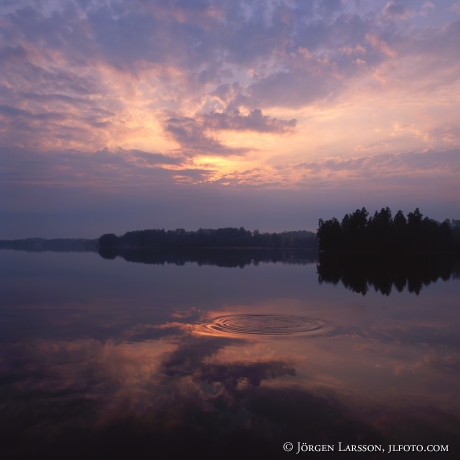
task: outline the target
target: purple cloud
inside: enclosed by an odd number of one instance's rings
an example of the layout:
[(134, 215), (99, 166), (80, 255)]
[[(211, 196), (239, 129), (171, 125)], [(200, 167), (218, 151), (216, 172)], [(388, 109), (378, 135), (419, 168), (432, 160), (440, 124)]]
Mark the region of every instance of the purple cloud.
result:
[(247, 152), (247, 149), (241, 148), (232, 148), (224, 145), (205, 131), (206, 126), (198, 120), (188, 117), (171, 117), (166, 120), (165, 125), (165, 131), (171, 135), (174, 140), (180, 144), (182, 152), (188, 156), (193, 156), (196, 154), (212, 154), (224, 156), (235, 155), (241, 155)]
[(226, 130), (249, 131), (272, 133), (283, 133), (292, 131), (296, 125), (296, 119), (286, 120), (281, 120), (264, 115), (260, 109), (255, 109), (247, 115), (243, 115), (237, 111), (233, 114), (223, 113), (212, 113), (199, 116), (204, 125), (210, 129), (217, 130)]

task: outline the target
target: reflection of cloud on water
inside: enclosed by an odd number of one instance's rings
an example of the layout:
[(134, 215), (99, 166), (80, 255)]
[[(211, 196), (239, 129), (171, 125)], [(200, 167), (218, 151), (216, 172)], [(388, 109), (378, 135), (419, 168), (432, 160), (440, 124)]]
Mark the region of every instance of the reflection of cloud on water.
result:
[(406, 345), (413, 344), (436, 346), (449, 346), (458, 347), (460, 344), (460, 339), (457, 326), (452, 324), (439, 323), (434, 320), (428, 321), (414, 320), (410, 322), (396, 321), (388, 321), (383, 325), (375, 325), (365, 333), (370, 337), (377, 339), (383, 343), (397, 343)]
[[(37, 342), (27, 345), (5, 345), (0, 350), (0, 363), (3, 374), (14, 377), (3, 383), (9, 394), (8, 402), (2, 401), (1, 424), (6, 424), (5, 413), (26, 438), (36, 445), (39, 437), (45, 439), (49, 430), (53, 431), (55, 440), (64, 442), (71, 431), (77, 429), (77, 437), (89, 437), (96, 443), (113, 430), (123, 427), (123, 436), (131, 436), (133, 426), (158, 443), (159, 436), (168, 438), (174, 433), (181, 436), (187, 431), (196, 436), (195, 443), (211, 436), (215, 455), (217, 443), (230, 447), (235, 442), (234, 448), (250, 440), (268, 455), (274, 446), (273, 435), (283, 434), (279, 441), (294, 434), (286, 429), (297, 430), (297, 436), (301, 436), (306, 425), (310, 434), (318, 436), (333, 420), (339, 430), (350, 430), (350, 436), (370, 430), (356, 421), (356, 430), (351, 430), (342, 409), (326, 399), (314, 396), (301, 389), (294, 390), (262, 387), (261, 382), (296, 373), (292, 364), (274, 360), (239, 363), (209, 363), (213, 356), (233, 341), (229, 339), (185, 336), (172, 342), (161, 340), (135, 343), (98, 342), (90, 339), (73, 342)], [(292, 416), (303, 423), (302, 429), (286, 421)], [(22, 417), (26, 408), (32, 417), (26, 420)], [(66, 423), (60, 423), (60, 418), (66, 415)], [(27, 406), (20, 403), (27, 398)]]
[[(11, 379), (3, 384), (10, 396), (0, 411), (0, 422), (4, 426), (6, 414), (33, 444), (52, 430), (55, 441), (64, 444), (76, 439), (97, 450), (103, 447), (110, 454), (122, 454), (133, 458), (132, 445), (137, 443), (144, 455), (169, 454), (170, 458), (199, 450), (203, 457), (240, 458), (243, 446), (253, 446), (251, 458), (278, 458), (280, 446), (288, 439), (335, 443), (341, 440), (348, 442), (384, 442), (388, 433), (397, 438), (401, 433), (392, 425), (401, 415), (394, 406), (384, 409), (369, 397), (379, 388), (392, 387), (398, 382), (396, 373), (388, 373), (401, 351), (396, 347), (374, 341), (369, 348), (359, 346), (359, 336), (319, 337), (312, 340), (299, 337), (275, 342), (184, 334), (180, 326), (170, 323), (174, 334), (167, 338), (130, 343), (109, 341), (83, 340), (71, 342), (57, 341), (40, 341), (26, 345), (3, 345), (0, 349), (0, 369)], [(426, 422), (425, 431), (445, 420), (446, 414), (440, 411), (438, 416)], [(450, 363), (447, 355), (426, 357), (426, 364), (431, 365), (438, 359)], [(421, 406), (429, 406), (430, 400), (420, 398)], [(460, 428), (459, 420), (454, 418), (451, 425)], [(24, 421), (25, 409), (32, 417)], [(366, 418), (363, 414), (373, 413), (379, 415)], [(27, 405), (20, 402), (27, 397)], [(65, 424), (59, 421), (67, 416)]]
[(460, 374), (460, 352), (457, 350), (453, 350), (446, 347), (446, 348), (434, 350), (429, 349), (417, 359), (410, 362), (402, 359), (394, 362), (394, 367), (396, 375), (411, 374), (419, 374), (423, 372), (441, 371), (444, 373), (449, 373)]
[(159, 324), (138, 324), (124, 331), (122, 336), (124, 340), (131, 341), (141, 341), (158, 339), (164, 336), (182, 335), (182, 334), (190, 331), (190, 325), (176, 321)]
[(191, 374), (195, 379), (205, 382), (220, 382), (228, 389), (237, 387), (240, 382), (244, 381), (253, 386), (260, 386), (260, 382), (286, 375), (295, 375), (295, 369), (292, 364), (279, 360), (270, 359), (262, 360), (255, 360), (243, 362), (239, 360), (224, 363), (214, 359), (219, 351), (227, 348), (233, 342), (240, 343), (229, 339), (203, 337), (198, 338), (189, 336), (182, 340), (182, 345), (169, 355), (162, 363), (162, 373), (170, 377), (178, 377)]
[(112, 396), (123, 389), (133, 389), (141, 387), (154, 379), (163, 354), (175, 348), (175, 344), (162, 340), (129, 344), (130, 343), (102, 342), (90, 339), (72, 342), (56, 341), (42, 341), (21, 345), (5, 345), (0, 348), (0, 366), (4, 375), (18, 375), (14, 386), (15, 391), (27, 393), (32, 391), (51, 392), (60, 391), (64, 394), (76, 391), (85, 391), (90, 398), (98, 398), (108, 394)]

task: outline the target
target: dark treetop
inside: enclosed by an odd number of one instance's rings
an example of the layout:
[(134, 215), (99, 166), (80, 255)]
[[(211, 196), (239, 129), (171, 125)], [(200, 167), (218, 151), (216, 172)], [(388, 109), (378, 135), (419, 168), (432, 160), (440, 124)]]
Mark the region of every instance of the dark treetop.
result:
[(340, 222), (336, 217), (326, 220), (320, 219), (317, 235), (319, 242), (319, 250), (326, 253), (369, 254), (416, 254), (442, 252), (460, 252), (460, 220), (446, 220), (441, 223), (427, 217), (424, 217), (418, 208), (404, 216), (403, 212), (399, 210), (393, 218), (390, 208), (382, 208), (380, 212), (376, 211), (371, 218), (368, 212), (364, 207), (350, 214), (346, 214)]

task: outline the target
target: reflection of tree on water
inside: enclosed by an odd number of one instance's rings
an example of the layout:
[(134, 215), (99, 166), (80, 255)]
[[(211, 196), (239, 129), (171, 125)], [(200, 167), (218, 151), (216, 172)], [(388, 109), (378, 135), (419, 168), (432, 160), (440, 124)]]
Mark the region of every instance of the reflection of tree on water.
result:
[(238, 267), (242, 268), (248, 265), (255, 265), (266, 262), (304, 265), (317, 261), (317, 252), (313, 249), (283, 249), (261, 248), (255, 249), (215, 248), (194, 248), (158, 250), (146, 248), (99, 248), (99, 254), (104, 258), (109, 259), (113, 259), (119, 256), (128, 261), (149, 264), (159, 265), (170, 264), (183, 265), (188, 262), (196, 263), (199, 265), (214, 265), (224, 267)]
[(452, 255), (431, 254), (400, 257), (335, 255), (321, 254), (317, 267), (318, 279), (320, 283), (324, 282), (336, 284), (340, 281), (347, 288), (355, 292), (365, 295), (371, 286), (378, 292), (389, 296), (393, 288), (400, 292), (406, 289), (410, 292), (418, 295), (423, 287), (435, 282), (440, 278), (444, 280), (460, 277), (460, 262), (458, 258)]

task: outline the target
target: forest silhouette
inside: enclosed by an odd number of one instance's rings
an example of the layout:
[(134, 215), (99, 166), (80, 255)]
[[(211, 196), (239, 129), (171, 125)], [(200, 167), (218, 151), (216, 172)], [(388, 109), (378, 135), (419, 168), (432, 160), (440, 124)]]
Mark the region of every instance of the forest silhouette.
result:
[(388, 295), (395, 289), (400, 292), (406, 289), (412, 293), (419, 294), (422, 287), (441, 279), (460, 278), (460, 220), (446, 220), (441, 223), (422, 215), (418, 207), (406, 216), (399, 210), (393, 218), (390, 208), (383, 208), (370, 217), (368, 212), (364, 207), (350, 214), (346, 214), (340, 222), (336, 217), (329, 220), (320, 219), (318, 228), (319, 262), (317, 266), (318, 279), (320, 283), (326, 282), (336, 284), (340, 281), (348, 289), (364, 295), (373, 287), (377, 292)]
[(369, 213), (364, 207), (350, 214), (346, 214), (340, 222), (336, 217), (326, 220), (320, 219), (317, 234), (319, 245), (319, 250), (328, 253), (365, 254), (391, 254), (395, 255), (414, 254), (424, 254), (438, 252), (460, 252), (460, 220), (446, 220), (440, 223), (428, 217), (424, 217), (418, 208), (408, 213), (406, 217), (400, 209), (393, 218), (391, 210), (387, 207), (375, 212), (373, 216), (369, 218)]
[(252, 232), (241, 227), (238, 228), (200, 229), (196, 231), (187, 231), (183, 229), (169, 230), (159, 229), (131, 231), (119, 237), (114, 234), (105, 234), (100, 237), (98, 242), (100, 255), (106, 258), (113, 258), (119, 255), (129, 258), (131, 257), (142, 258), (143, 256), (152, 258), (156, 255), (172, 254), (176, 258), (181, 253), (195, 258), (199, 251), (214, 249), (225, 250), (256, 250), (269, 249), (273, 250), (302, 249), (317, 250), (317, 241), (314, 233), (306, 231), (289, 231), (278, 233), (261, 233), (257, 230)]
[(320, 219), (317, 234), (304, 230), (275, 233), (264, 233), (237, 228), (200, 229), (196, 231), (155, 229), (131, 231), (119, 236), (112, 233), (105, 234), (95, 240), (30, 238), (23, 240), (0, 241), (0, 249), (13, 249), (31, 251), (97, 251), (105, 260), (121, 257), (127, 261), (157, 265), (170, 264), (183, 265), (188, 262), (226, 267), (243, 267), (260, 263), (310, 264), (317, 262), (318, 281), (336, 284), (340, 282), (348, 289), (364, 295), (372, 288), (388, 296), (394, 288), (398, 291), (406, 290), (418, 294), (423, 287), (440, 279), (460, 278), (460, 220), (446, 220), (441, 223), (422, 215), (418, 207), (406, 216), (399, 210), (393, 218), (390, 208), (383, 208), (371, 215), (364, 207), (342, 217), (340, 221), (335, 217), (328, 220)]
[(119, 256), (128, 261), (155, 264), (173, 263), (177, 265), (182, 265), (187, 262), (194, 262), (200, 265), (213, 265), (229, 267), (240, 267), (261, 262), (279, 262), (299, 264), (310, 263), (316, 259), (317, 249), (317, 241), (316, 236), (313, 232), (303, 231), (289, 231), (278, 233), (262, 233), (257, 230), (252, 232), (242, 227), (238, 228), (200, 229), (196, 231), (187, 231), (183, 229), (169, 230), (160, 229), (131, 231), (119, 237), (114, 234), (104, 234), (99, 239), (99, 255), (110, 260)]

